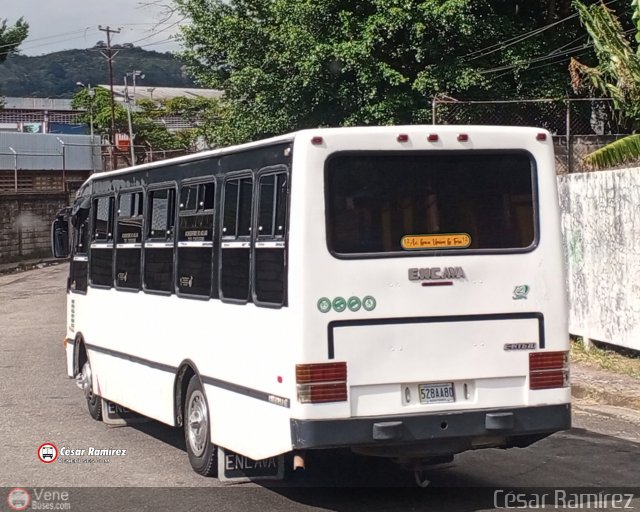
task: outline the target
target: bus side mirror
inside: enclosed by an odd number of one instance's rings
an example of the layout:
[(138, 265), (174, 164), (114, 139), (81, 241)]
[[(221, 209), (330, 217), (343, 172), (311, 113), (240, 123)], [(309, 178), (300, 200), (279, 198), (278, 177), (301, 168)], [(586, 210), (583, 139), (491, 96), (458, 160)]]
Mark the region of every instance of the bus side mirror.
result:
[(52, 224), (51, 235), (51, 243), (53, 256), (56, 258), (66, 258), (70, 255), (69, 238), (69, 227), (68, 222), (65, 218), (57, 217)]

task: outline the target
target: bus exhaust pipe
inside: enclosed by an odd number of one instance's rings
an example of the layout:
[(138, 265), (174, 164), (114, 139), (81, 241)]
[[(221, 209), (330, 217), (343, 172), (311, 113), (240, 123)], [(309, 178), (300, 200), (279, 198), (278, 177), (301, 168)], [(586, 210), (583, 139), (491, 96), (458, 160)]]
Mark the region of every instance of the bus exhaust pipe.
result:
[(297, 452), (294, 454), (293, 461), (293, 470), (295, 471), (299, 470), (304, 471), (305, 469), (305, 453), (303, 452)]

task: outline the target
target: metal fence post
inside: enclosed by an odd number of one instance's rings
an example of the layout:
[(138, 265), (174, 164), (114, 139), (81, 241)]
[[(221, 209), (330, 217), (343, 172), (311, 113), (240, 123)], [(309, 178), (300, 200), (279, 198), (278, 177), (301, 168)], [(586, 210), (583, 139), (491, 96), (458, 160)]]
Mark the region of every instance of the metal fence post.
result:
[(9, 150), (13, 153), (14, 157), (14, 189), (17, 194), (18, 191), (18, 154), (16, 150), (12, 147), (9, 147)]
[(61, 139), (59, 137), (55, 137), (61, 145), (62, 147), (62, 192), (66, 191), (66, 153), (65, 142)]
[(572, 174), (572, 154), (571, 131), (571, 100), (567, 98), (566, 103), (566, 136), (567, 158), (567, 172)]
[(432, 100), (432, 124), (435, 125), (436, 123), (436, 114), (437, 102), (437, 98), (435, 95)]

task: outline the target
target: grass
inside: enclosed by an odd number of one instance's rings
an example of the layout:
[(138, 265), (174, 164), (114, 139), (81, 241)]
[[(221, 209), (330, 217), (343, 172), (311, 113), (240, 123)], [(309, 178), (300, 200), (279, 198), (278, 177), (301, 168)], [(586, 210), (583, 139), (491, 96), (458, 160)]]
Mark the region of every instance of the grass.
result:
[(630, 376), (634, 378), (640, 379), (640, 353), (612, 347), (608, 345), (594, 342), (588, 351), (581, 337), (572, 338), (571, 349), (571, 360), (577, 362), (616, 373)]

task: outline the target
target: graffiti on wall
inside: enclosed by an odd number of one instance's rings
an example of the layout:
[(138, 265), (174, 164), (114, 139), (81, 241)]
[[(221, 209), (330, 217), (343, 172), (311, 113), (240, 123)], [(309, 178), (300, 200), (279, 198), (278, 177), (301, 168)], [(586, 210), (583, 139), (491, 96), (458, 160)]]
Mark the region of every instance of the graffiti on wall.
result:
[(559, 197), (561, 210), (569, 303), (569, 328), (571, 333), (604, 342), (640, 350), (640, 168), (622, 170), (572, 174), (559, 177)]

